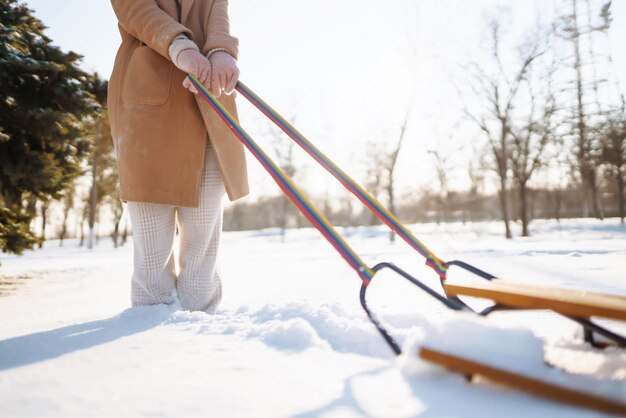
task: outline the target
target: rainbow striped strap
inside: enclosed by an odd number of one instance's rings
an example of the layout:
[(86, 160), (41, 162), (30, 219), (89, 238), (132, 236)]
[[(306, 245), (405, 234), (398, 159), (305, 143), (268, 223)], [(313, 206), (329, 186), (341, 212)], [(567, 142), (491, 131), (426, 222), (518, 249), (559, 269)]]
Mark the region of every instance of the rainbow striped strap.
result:
[(235, 89), (246, 98), (322, 166), (353, 194), (377, 217), (414, 249), (426, 258), (426, 265), (434, 269), (443, 281), (446, 276), (447, 268), (444, 264), (444, 261), (439, 258), (414, 236), (412, 232), (407, 228), (388, 210), (378, 201), (325, 155), (307, 139), (301, 133), (250, 89), (239, 81)]
[(194, 76), (188, 74), (188, 77), (197, 89), (200, 94), (217, 113), (237, 137), (255, 157), (272, 177), (283, 191), (312, 225), (318, 229), (326, 239), (358, 274), (364, 285), (368, 285), (375, 273), (372, 269), (367, 266), (328, 221), (296, 186), (293, 182), (273, 161), (243, 129), (238, 122)]

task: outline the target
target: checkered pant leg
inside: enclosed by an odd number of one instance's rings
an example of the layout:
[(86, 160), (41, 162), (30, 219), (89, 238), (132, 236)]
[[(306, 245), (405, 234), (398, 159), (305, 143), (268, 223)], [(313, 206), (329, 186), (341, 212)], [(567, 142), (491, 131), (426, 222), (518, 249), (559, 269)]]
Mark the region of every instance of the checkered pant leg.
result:
[(201, 185), (200, 204), (198, 208), (178, 208), (178, 217), (180, 232), (180, 255), (179, 262), (180, 270), (176, 286), (179, 299), (183, 309), (213, 313), (220, 302), (222, 294), (221, 282), (217, 266), (217, 260), (220, 237), (222, 229), (224, 186), (214, 153), (211, 147), (207, 146), (206, 162)]
[(134, 267), (131, 285), (131, 301), (133, 306), (158, 304), (163, 303), (168, 304), (173, 302), (172, 295), (176, 280), (173, 248), (176, 212), (174, 207), (147, 203), (128, 202), (128, 208), (133, 230), (134, 260)]

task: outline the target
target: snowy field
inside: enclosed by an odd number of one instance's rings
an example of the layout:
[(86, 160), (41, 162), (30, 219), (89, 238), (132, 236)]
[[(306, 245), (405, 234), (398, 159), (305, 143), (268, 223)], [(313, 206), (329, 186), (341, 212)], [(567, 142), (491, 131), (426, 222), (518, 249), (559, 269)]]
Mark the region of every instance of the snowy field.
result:
[[(462, 377), (416, 360), (416, 348), (425, 344), (472, 355), (626, 402), (626, 351), (613, 348), (598, 351), (581, 342), (579, 328), (572, 322), (546, 312), (498, 313), (487, 319), (448, 312), (427, 296), (388, 273), (377, 274), (369, 292), (371, 306), (394, 331), (406, 354), (395, 359), (361, 309), (358, 300), (360, 279), (313, 229), (289, 231), (284, 243), (274, 231), (225, 233), (221, 260), (225, 296), (217, 315), (183, 312), (176, 305), (129, 308), (132, 244), (116, 250), (105, 239), (91, 252), (70, 241), (61, 249), (55, 241), (22, 257), (0, 255), (0, 417), (526, 417), (595, 417), (604, 415), (545, 401), (485, 382), (470, 384)], [(507, 240), (501, 237), (501, 223), (416, 225), (412, 229), (425, 244), (444, 260), (461, 259), (508, 280), (609, 292), (626, 296), (626, 228), (616, 220), (568, 220), (561, 223), (534, 221), (531, 238)], [(404, 242), (389, 243), (385, 231), (376, 227), (341, 230), (366, 262), (391, 261), (436, 287), (438, 278)], [(624, 324), (612, 324), (615, 329), (626, 332)]]

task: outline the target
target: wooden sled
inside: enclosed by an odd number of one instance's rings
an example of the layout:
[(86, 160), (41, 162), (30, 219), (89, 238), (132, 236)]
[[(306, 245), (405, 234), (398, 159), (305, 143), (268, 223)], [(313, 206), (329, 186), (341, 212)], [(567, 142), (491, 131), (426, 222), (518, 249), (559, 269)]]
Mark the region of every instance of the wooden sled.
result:
[(477, 313), (484, 316), (496, 311), (516, 309), (527, 310), (543, 309), (552, 311), (583, 325), (585, 340), (596, 346), (594, 334), (601, 335), (606, 338), (621, 346), (626, 347), (626, 338), (611, 331), (591, 320), (592, 317), (626, 321), (626, 297), (586, 291), (527, 285), (512, 282), (499, 279), (462, 262), (454, 261), (448, 263), (462, 268), (486, 280), (478, 282), (465, 281), (461, 282), (446, 280), (441, 283), (448, 298), (457, 302), (470, 309), (459, 297), (466, 296), (492, 300), (495, 304)]
[(441, 352), (431, 348), (422, 347), (417, 356), (429, 362), (446, 368), (452, 371), (472, 377), (480, 376), (500, 384), (537, 396), (562, 403), (591, 409), (615, 415), (626, 415), (626, 405), (616, 400), (605, 398), (578, 390), (563, 387), (547, 381), (513, 372), (486, 364)]
[[(390, 269), (422, 290), (451, 310), (471, 312), (484, 316), (496, 311), (515, 309), (547, 309), (564, 316), (582, 325), (584, 329), (585, 340), (594, 343), (594, 334), (599, 334), (626, 348), (626, 338), (613, 332), (598, 324), (591, 321), (592, 317), (626, 321), (626, 297), (583, 291), (524, 285), (505, 281), (461, 261), (452, 261), (444, 264), (448, 267), (457, 266), (485, 280), (459, 283), (446, 279), (441, 281), (445, 296), (391, 263), (380, 263), (373, 267), (374, 271)], [(418, 354), (422, 359), (468, 376), (482, 376), (492, 381), (535, 395), (571, 405), (589, 408), (607, 413), (626, 416), (626, 404), (610, 399), (564, 387), (542, 380), (439, 351), (429, 347), (422, 347)], [(360, 298), (363, 308), (382, 336), (396, 354), (401, 354), (401, 348), (367, 305), (366, 298), (367, 286), (362, 285)], [(492, 300), (495, 304), (481, 311), (474, 310), (460, 298), (468, 296)]]

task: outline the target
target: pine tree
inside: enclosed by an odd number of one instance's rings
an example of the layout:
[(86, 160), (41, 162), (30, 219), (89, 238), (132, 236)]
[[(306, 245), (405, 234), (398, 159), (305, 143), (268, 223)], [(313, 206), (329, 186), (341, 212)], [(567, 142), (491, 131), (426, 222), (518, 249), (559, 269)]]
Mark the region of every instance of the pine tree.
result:
[(82, 130), (82, 120), (99, 106), (88, 89), (93, 83), (93, 79), (77, 67), (80, 56), (72, 52), (67, 53), (52, 44), (50, 39), (44, 35), (45, 25), (34, 16), (29, 8), (12, 0), (0, 0), (0, 210), (0, 246), (3, 251), (19, 253), (25, 249), (30, 248), (39, 240), (28, 228), (34, 214), (26, 208), (26, 201), (44, 201), (61, 197), (62, 192), (81, 172), (81, 162), (89, 151), (89, 141), (85, 139)]

